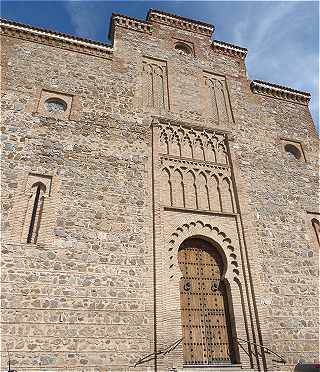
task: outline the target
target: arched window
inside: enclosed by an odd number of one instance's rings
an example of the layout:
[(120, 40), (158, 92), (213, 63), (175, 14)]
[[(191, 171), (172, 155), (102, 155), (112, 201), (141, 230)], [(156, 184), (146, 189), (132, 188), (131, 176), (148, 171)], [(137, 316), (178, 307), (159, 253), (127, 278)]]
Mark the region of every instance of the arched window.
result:
[(230, 181), (226, 176), (222, 181), (220, 185), (220, 189), (222, 206), (222, 210), (223, 212), (234, 213), (234, 208), (232, 192), (232, 185)]
[(172, 178), (172, 205), (178, 207), (185, 207), (185, 203), (184, 188), (183, 178), (182, 174), (180, 170), (176, 169), (173, 173)]
[(161, 189), (161, 200), (163, 205), (170, 206), (172, 205), (172, 185), (170, 177), (170, 171), (169, 173), (168, 169), (165, 168), (162, 170)]
[(209, 191), (207, 182), (207, 178), (203, 172), (202, 172), (198, 175), (197, 180), (198, 200), (198, 208), (201, 209), (205, 210), (209, 209)]
[(188, 171), (186, 175), (185, 176), (185, 203), (187, 208), (196, 209), (197, 209), (198, 202), (197, 204), (197, 198), (196, 179), (194, 174), (192, 171)]
[(209, 194), (210, 206), (210, 210), (217, 211), (221, 211), (221, 198), (219, 186), (219, 182), (218, 178), (214, 173), (209, 180)]
[(232, 122), (233, 120), (231, 109), (230, 101), (227, 89), (226, 81), (224, 77), (212, 75), (211, 74), (206, 77), (206, 84), (208, 88), (208, 109), (211, 117), (215, 122), (219, 123), (225, 123)]
[(311, 220), (313, 229), (319, 246), (320, 246), (320, 223), (318, 219), (314, 218)]
[(227, 102), (225, 88), (224, 83), (219, 80), (215, 80), (214, 83), (215, 97), (216, 101), (216, 105), (218, 108), (219, 123), (220, 122), (228, 122), (229, 120), (227, 106)]
[(190, 138), (187, 134), (183, 139), (183, 140), (181, 148), (181, 156), (187, 158), (193, 158), (193, 152), (192, 143)]
[(151, 60), (145, 60), (143, 63), (143, 77), (144, 81), (143, 90), (143, 103), (145, 107), (152, 107), (158, 109), (168, 109), (168, 98), (167, 75), (167, 69), (166, 62), (157, 61)]
[(289, 159), (294, 160), (299, 160), (301, 157), (301, 152), (298, 147), (292, 144), (286, 144), (285, 147), (284, 146), (286, 152)]
[(27, 238), (27, 243), (36, 243), (38, 236), (40, 227), (43, 208), (44, 200), (44, 195), (46, 190), (46, 186), (41, 182), (37, 182), (32, 185), (31, 191), (32, 193), (30, 198), (30, 202), (32, 206), (29, 226)]
[(67, 109), (67, 104), (64, 100), (54, 97), (56, 98), (50, 98), (45, 101), (45, 107), (48, 112), (53, 113), (62, 113), (66, 111)]
[(294, 140), (290, 140), (282, 139), (282, 143), (283, 149), (288, 159), (295, 162), (305, 162), (306, 160), (302, 145), (303, 144)]
[(192, 48), (188, 45), (182, 42), (178, 42), (175, 44), (175, 48), (180, 54), (185, 55), (192, 55), (193, 53)]

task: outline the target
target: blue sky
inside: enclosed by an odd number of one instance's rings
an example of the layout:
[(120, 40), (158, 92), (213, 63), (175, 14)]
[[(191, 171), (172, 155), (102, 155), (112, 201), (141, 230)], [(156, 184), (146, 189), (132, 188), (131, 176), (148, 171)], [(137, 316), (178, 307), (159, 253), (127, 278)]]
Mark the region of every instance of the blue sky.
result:
[(154, 1), (19, 1), (8, 1), (1, 2), (1, 17), (32, 25), (104, 42), (111, 43), (107, 38), (110, 17), (112, 12), (124, 14), (132, 17), (144, 19), (149, 8), (153, 8), (177, 14), (186, 17), (204, 21), (215, 25), (214, 38), (248, 48), (247, 67), (250, 79), (259, 79), (312, 93), (312, 101), (310, 105), (312, 115), (317, 127), (319, 122), (319, 2), (304, 1)]

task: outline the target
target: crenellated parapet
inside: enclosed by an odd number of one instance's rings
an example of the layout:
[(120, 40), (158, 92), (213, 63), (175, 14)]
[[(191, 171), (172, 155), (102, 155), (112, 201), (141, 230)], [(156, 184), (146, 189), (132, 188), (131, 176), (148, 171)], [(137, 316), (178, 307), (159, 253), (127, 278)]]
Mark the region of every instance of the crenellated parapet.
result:
[[(35, 27), (28, 25), (6, 20), (0, 20), (0, 33), (3, 35), (22, 39), (33, 42), (91, 55), (102, 58), (111, 59), (114, 51), (111, 45), (45, 29)], [(109, 38), (114, 39), (114, 35), (115, 27), (120, 27), (151, 35), (153, 31), (154, 23), (162, 23), (180, 29), (204, 35), (211, 37), (214, 31), (214, 26), (203, 22), (197, 21), (156, 10), (150, 9), (147, 15), (147, 20), (145, 21), (117, 14), (112, 14), (109, 33)], [(308, 105), (311, 98), (310, 93), (305, 92), (259, 80), (253, 80), (250, 85), (252, 93), (255, 93), (306, 105)], [(211, 47), (213, 51), (245, 60), (248, 50), (239, 46), (218, 40), (211, 40)]]
[(241, 58), (241, 59), (245, 59), (248, 51), (246, 48), (243, 48), (232, 44), (217, 40), (213, 40), (212, 43), (212, 49), (221, 53)]
[[(1, 34), (48, 45), (93, 55), (104, 58), (111, 58), (113, 53), (113, 46), (95, 41), (45, 29), (35, 27), (28, 25), (6, 20), (0, 20)], [(204, 35), (210, 38), (214, 31), (214, 26), (206, 23), (151, 9), (148, 13), (146, 21), (129, 17), (119, 14), (113, 13), (111, 19), (108, 37), (113, 41), (116, 27), (119, 27), (151, 35), (153, 31), (153, 23), (161, 23), (176, 28)], [(212, 49), (218, 52), (244, 59), (247, 53), (247, 49), (221, 41), (215, 40), (211, 42)]]
[(152, 30), (152, 25), (149, 23), (142, 20), (137, 19), (118, 14), (114, 13), (113, 13), (111, 17), (111, 19), (109, 33), (108, 37), (113, 40), (115, 28), (116, 26), (125, 28), (144, 33), (151, 34)]
[(39, 28), (36, 28), (28, 25), (6, 20), (0, 20), (0, 31), (2, 35), (19, 38), (25, 40), (48, 45), (55, 47), (74, 51), (92, 55), (104, 58), (111, 59), (113, 52), (113, 48), (109, 45), (102, 43), (61, 33)]
[(211, 37), (214, 31), (214, 26), (210, 24), (198, 21), (193, 20), (168, 13), (152, 9), (150, 9), (147, 15), (147, 21), (152, 23), (153, 22), (165, 24), (170, 26), (189, 31), (197, 33)]
[(286, 87), (258, 80), (253, 80), (250, 85), (252, 92), (256, 94), (260, 94), (269, 96), (290, 101), (307, 105), (311, 98), (311, 94), (306, 92), (295, 90), (291, 88)]

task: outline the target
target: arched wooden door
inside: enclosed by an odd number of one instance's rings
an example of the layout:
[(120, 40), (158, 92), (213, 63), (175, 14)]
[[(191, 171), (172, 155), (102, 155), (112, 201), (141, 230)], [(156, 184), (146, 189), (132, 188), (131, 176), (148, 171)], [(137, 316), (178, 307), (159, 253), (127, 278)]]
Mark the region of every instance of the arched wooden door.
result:
[(231, 363), (234, 359), (232, 343), (231, 330), (225, 285), (221, 281), (223, 263), (220, 256), (215, 248), (206, 241), (199, 239), (193, 238), (185, 241), (181, 246), (178, 253), (178, 262), (183, 275), (180, 281), (180, 288), (181, 308), (183, 335), (184, 363), (190, 365), (226, 363)]

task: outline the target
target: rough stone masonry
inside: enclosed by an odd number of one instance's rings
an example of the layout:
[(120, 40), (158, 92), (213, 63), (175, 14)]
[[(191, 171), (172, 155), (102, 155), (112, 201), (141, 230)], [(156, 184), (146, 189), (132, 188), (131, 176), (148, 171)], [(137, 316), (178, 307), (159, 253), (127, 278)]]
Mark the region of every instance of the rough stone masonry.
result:
[(2, 312), (1, 369), (7, 370), (10, 357), (11, 368), (19, 371), (182, 371), (197, 367), (197, 371), (218, 371), (224, 366), (233, 370), (290, 371), (298, 361), (312, 362), (318, 358), (318, 290), (319, 228), (318, 190), (318, 138), (308, 107), (310, 94), (270, 83), (248, 79), (245, 65), (246, 49), (213, 39), (213, 25), (150, 9), (145, 22), (113, 13), (109, 35), (113, 45), (104, 44), (8, 21), (1, 22), (2, 166)]

